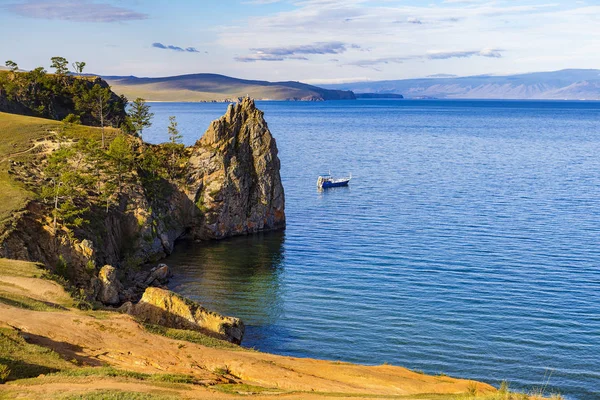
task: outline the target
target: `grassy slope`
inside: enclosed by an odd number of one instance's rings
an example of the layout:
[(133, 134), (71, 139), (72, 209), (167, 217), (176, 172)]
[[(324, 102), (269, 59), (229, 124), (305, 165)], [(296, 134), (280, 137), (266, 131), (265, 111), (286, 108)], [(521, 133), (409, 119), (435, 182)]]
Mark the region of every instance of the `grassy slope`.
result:
[[(33, 148), (35, 140), (55, 137), (57, 131), (62, 128), (63, 124), (57, 121), (0, 112), (0, 237), (15, 213), (23, 209), (26, 204), (35, 195), (13, 179), (8, 172), (9, 160), (23, 160), (31, 157), (31, 153), (26, 151)], [(101, 138), (101, 129), (79, 125), (75, 125), (65, 131), (66, 136), (75, 139), (83, 137), (93, 137), (97, 139)], [(114, 137), (116, 130), (111, 128), (106, 128), (105, 133), (108, 138)]]
[(244, 80), (213, 74), (198, 74), (163, 78), (106, 77), (104, 78), (116, 93), (123, 94), (131, 99), (141, 97), (151, 101), (204, 101), (221, 100), (242, 97), (247, 95), (257, 99), (284, 100), (294, 98), (302, 98), (312, 96), (319, 96), (322, 89), (295, 82), (286, 82), (274, 83), (263, 81), (256, 81)]
[(33, 194), (29, 191), (17, 183), (13, 181), (8, 172), (8, 160), (12, 158), (19, 158), (15, 155), (32, 147), (33, 141), (50, 135), (50, 132), (57, 129), (60, 123), (56, 121), (42, 119), (4, 113), (0, 113), (0, 234), (8, 220), (15, 212), (23, 208), (27, 201), (32, 198)]
[(262, 99), (280, 100), (289, 98), (310, 96), (310, 93), (279, 87), (242, 86), (236, 87), (220, 88), (218, 92), (197, 91), (183, 88), (173, 88), (168, 85), (160, 84), (122, 85), (117, 82), (111, 82), (113, 91), (119, 94), (123, 94), (127, 97), (133, 99), (139, 97), (152, 101), (184, 101), (188, 102), (201, 101), (218, 101), (240, 97), (248, 95), (253, 98)]

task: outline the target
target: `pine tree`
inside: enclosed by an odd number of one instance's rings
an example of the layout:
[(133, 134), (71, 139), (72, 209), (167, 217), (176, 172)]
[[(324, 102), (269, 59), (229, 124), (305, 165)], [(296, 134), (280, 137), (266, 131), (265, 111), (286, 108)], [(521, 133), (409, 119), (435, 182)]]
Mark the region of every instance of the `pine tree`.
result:
[(104, 122), (108, 117), (110, 113), (109, 102), (111, 98), (111, 92), (109, 88), (104, 88), (97, 84), (92, 87), (92, 89), (85, 95), (85, 100), (89, 105), (92, 110), (92, 114), (101, 122), (102, 142), (101, 144), (103, 149), (105, 148), (105, 139)]
[(180, 133), (178, 129), (178, 124), (175, 116), (170, 116), (169, 119), (170, 123), (168, 127), (169, 141), (169, 146), (172, 150), (171, 161), (171, 177), (175, 176), (174, 175), (176, 162), (176, 155), (181, 148), (181, 140), (183, 137)]
[(136, 135), (143, 139), (143, 129), (151, 126), (152, 125), (151, 121), (154, 115), (154, 114), (150, 112), (150, 106), (147, 105), (144, 99), (137, 97), (132, 104), (131, 110), (129, 114), (129, 117), (136, 131)]
[(85, 62), (74, 62), (72, 65), (74, 69), (78, 74), (82, 74), (86, 64)]
[(73, 165), (73, 161), (77, 153), (73, 148), (67, 147), (61, 147), (50, 155), (44, 173), (49, 178), (48, 183), (41, 187), (41, 197), (52, 201), (53, 205), (53, 232), (56, 236), (58, 219), (68, 226), (81, 226), (85, 221), (80, 217), (86, 210), (77, 208), (74, 203), (75, 198), (83, 194), (88, 183), (77, 168)]
[(111, 174), (116, 180), (118, 194), (120, 194), (122, 190), (122, 186), (126, 173), (130, 170), (134, 160), (134, 155), (131, 144), (125, 135), (119, 135), (112, 141), (106, 154), (112, 163), (112, 169)]
[(55, 70), (56, 75), (62, 76), (67, 74), (69, 72), (68, 67), (68, 61), (63, 57), (52, 57), (51, 60), (51, 68), (54, 68)]

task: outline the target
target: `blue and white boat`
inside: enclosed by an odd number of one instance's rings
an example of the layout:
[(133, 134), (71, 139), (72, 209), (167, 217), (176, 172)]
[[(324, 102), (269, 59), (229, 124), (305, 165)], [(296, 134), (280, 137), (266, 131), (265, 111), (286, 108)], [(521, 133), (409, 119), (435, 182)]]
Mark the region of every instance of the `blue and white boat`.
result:
[(318, 189), (324, 189), (328, 188), (337, 187), (348, 186), (350, 179), (351, 181), (351, 176), (342, 178), (333, 178), (330, 173), (326, 175), (322, 175), (318, 177), (317, 184)]

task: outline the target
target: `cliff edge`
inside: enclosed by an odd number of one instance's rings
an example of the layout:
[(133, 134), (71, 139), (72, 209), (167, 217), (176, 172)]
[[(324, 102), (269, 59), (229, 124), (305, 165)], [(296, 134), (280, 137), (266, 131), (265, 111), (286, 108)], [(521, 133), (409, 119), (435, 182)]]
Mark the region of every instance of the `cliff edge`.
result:
[[(15, 215), (10, 227), (0, 235), (0, 256), (42, 263), (80, 287), (90, 287), (90, 280), (97, 275), (100, 266), (109, 265), (116, 267), (124, 284), (133, 279), (138, 266), (155, 262), (172, 252), (176, 240), (184, 238), (199, 240), (217, 239), (263, 231), (285, 228), (284, 193), (279, 172), (280, 165), (276, 143), (261, 112), (249, 98), (230, 106), (225, 115), (212, 123), (201, 139), (193, 146), (187, 148), (174, 144), (151, 145), (131, 136), (112, 134), (112, 141), (98, 162), (98, 149), (94, 142), (101, 131), (91, 128), (84, 134), (79, 130), (61, 129), (61, 138), (49, 131), (40, 131), (39, 138), (32, 134), (30, 140), (36, 151), (21, 162), (16, 156), (9, 163), (9, 179), (38, 195)], [(60, 207), (54, 210), (52, 198), (44, 198), (41, 187), (62, 177), (48, 167), (55, 165), (58, 150), (64, 152), (73, 148), (73, 158), (61, 159), (66, 174), (77, 174), (81, 181), (95, 183), (71, 190), (68, 199), (61, 197), (59, 201), (79, 210), (80, 225), (70, 221)], [(120, 302), (139, 300), (139, 295), (121, 297)], [(53, 213), (59, 214), (57, 225), (53, 226)]]

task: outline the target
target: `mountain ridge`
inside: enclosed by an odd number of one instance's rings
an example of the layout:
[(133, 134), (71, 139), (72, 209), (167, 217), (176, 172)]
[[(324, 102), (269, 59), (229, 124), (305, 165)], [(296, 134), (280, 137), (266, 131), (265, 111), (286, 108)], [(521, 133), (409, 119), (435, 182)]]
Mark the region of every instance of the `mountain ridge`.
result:
[(114, 76), (103, 76), (115, 92), (123, 94), (129, 98), (142, 97), (149, 101), (227, 101), (247, 96), (260, 100), (287, 100), (310, 101), (339, 100), (355, 100), (355, 95), (350, 91), (333, 90), (294, 81), (272, 82), (268, 81), (240, 79), (218, 74), (206, 73), (173, 76), (159, 77)]
[(358, 94), (365, 92), (385, 94), (401, 94), (408, 98), (431, 97), (442, 98), (485, 99), (544, 99), (579, 100), (600, 100), (600, 70), (596, 69), (563, 69), (565, 70), (507, 75), (480, 75), (463, 77), (425, 78), (376, 81), (323, 85), (328, 89), (351, 90)]

